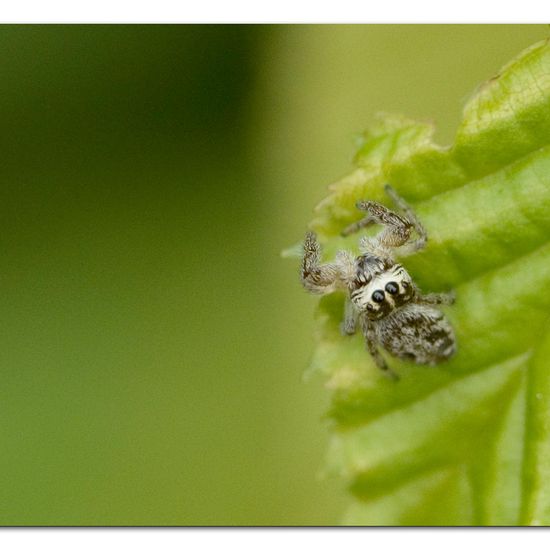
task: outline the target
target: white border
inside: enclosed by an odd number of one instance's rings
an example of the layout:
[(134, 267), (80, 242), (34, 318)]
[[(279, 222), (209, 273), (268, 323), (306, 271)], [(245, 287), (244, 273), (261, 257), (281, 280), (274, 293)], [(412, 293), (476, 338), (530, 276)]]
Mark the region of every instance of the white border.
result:
[(389, 549), (454, 550), (462, 550), (478, 542), (485, 546), (508, 548), (522, 547), (535, 541), (547, 542), (548, 529), (444, 528), (440, 529), (390, 528), (290, 529), (246, 529), (242, 528), (230, 529), (203, 528), (173, 529), (114, 529), (0, 529), (0, 543), (11, 550), (23, 548), (62, 550), (104, 550), (128, 548), (135, 550), (157, 548), (172, 550), (213, 548), (227, 550), (287, 550), (311, 548), (318, 550), (344, 548), (367, 549)]
[[(92, 2), (21, 0), (3, 4), (0, 10), (0, 22), (7, 23), (299, 23), (535, 23), (550, 21), (550, 3), (539, 0), (505, 1), (484, 4), (478, 0), (463, 0), (459, 2), (390, 0), (339, 0), (335, 2), (303, 2), (283, 0), (269, 4), (247, 0), (204, 0), (192, 4), (181, 1), (158, 0), (154, 2), (96, 0)], [(331, 549), (342, 547), (364, 548), (366, 544), (374, 548), (409, 548), (461, 550), (474, 540), (484, 539), (485, 544), (508, 546), (526, 546), (525, 536), (542, 540), (546, 530), (443, 529), (205, 529), (0, 529), (0, 542), (11, 549), (27, 548), (92, 550), (127, 547), (138, 550), (160, 545), (163, 549), (198, 548), (213, 546), (217, 548), (245, 550), (295, 548)]]
[(121, 0), (70, 1), (66, 0), (13, 0), (9, 2), (3, 2), (0, 8), (0, 22), (9, 23), (265, 23), (494, 23), (533, 23), (550, 22), (550, 3), (543, 0), (495, 0), (491, 3), (477, 0), (340, 0), (282, 0), (269, 2), (248, 0), (203, 0), (196, 2), (181, 0), (156, 0), (152, 2)]

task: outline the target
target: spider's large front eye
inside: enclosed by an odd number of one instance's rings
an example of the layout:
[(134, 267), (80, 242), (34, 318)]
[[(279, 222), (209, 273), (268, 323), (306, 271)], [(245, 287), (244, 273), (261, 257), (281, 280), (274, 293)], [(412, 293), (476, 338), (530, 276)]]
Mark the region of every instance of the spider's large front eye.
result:
[(372, 300), (377, 303), (384, 301), (384, 292), (380, 290), (376, 290), (372, 295)]
[(399, 289), (397, 284), (394, 282), (388, 282), (385, 287), (386, 292), (387, 292), (392, 295), (393, 295), (397, 294)]

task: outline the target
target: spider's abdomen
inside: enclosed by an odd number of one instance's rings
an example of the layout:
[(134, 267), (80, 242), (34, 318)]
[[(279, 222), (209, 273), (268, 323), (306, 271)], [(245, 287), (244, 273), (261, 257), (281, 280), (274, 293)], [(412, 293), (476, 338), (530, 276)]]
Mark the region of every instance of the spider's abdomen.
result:
[(456, 352), (456, 342), (453, 329), (441, 311), (428, 306), (416, 304), (408, 304), (375, 324), (378, 340), (382, 347), (391, 354), (401, 359), (412, 360), (419, 364), (436, 364), (448, 359)]

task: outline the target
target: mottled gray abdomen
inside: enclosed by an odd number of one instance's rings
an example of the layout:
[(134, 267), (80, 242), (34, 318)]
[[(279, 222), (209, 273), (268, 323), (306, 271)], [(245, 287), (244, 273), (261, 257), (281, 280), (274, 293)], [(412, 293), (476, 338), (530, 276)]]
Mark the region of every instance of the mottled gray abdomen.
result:
[(412, 303), (400, 308), (385, 318), (375, 323), (375, 327), (380, 345), (391, 354), (402, 359), (415, 361), (420, 364), (435, 364), (449, 359), (456, 352), (456, 344), (453, 329), (441, 311), (429, 306)]

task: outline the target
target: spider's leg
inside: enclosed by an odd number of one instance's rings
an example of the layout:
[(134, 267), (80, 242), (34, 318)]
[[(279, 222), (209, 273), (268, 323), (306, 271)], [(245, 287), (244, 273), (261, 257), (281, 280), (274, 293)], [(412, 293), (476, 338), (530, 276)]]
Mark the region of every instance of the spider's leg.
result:
[(361, 229), (375, 223), (375, 220), (370, 216), (368, 216), (351, 224), (342, 230), (341, 233), (342, 236), (347, 236), (353, 233), (357, 232)]
[(349, 297), (346, 297), (344, 309), (344, 319), (340, 325), (341, 331), (343, 335), (351, 335), (355, 334), (356, 330), (357, 318), (357, 313)]
[(429, 293), (425, 294), (417, 293), (416, 297), (415, 302), (419, 304), (434, 305), (452, 305), (455, 301), (455, 295), (454, 291), (446, 293)]
[(377, 367), (385, 373), (386, 375), (395, 380), (399, 379), (398, 375), (393, 371), (389, 367), (380, 353), (378, 349), (378, 342), (376, 337), (376, 333), (372, 324), (367, 318), (363, 317), (362, 320), (362, 328), (366, 343), (367, 349), (372, 357)]
[(381, 204), (371, 201), (360, 201), (356, 207), (369, 213), (366, 219), (370, 219), (379, 224), (384, 226), (384, 230), (378, 235), (374, 239), (378, 245), (385, 247), (397, 247), (401, 246), (407, 242), (413, 228), (413, 224), (406, 218), (390, 210)]
[(325, 294), (334, 291), (340, 280), (338, 265), (332, 263), (320, 264), (321, 251), (321, 247), (316, 238), (315, 232), (308, 232), (304, 241), (301, 274), (301, 280), (303, 285), (308, 291), (318, 294)]
[(386, 192), (391, 198), (398, 208), (404, 212), (407, 219), (412, 225), (418, 234), (418, 238), (415, 240), (407, 243), (406, 249), (401, 252), (408, 253), (413, 253), (425, 247), (427, 242), (427, 233), (424, 227), (418, 219), (414, 211), (408, 203), (388, 184), (384, 186)]

